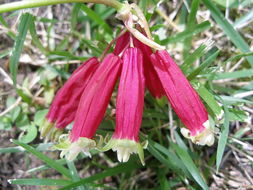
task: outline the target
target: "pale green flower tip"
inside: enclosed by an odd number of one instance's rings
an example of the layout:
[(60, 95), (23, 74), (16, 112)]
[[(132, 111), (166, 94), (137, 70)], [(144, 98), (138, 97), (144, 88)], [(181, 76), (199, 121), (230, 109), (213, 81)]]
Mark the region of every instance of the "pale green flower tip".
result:
[(195, 135), (196, 136), (191, 136), (189, 130), (185, 128), (181, 128), (181, 132), (184, 137), (189, 139), (194, 143), (198, 145), (205, 146), (203, 145), (212, 146), (214, 144), (215, 140), (214, 133), (215, 133), (215, 129), (212, 129), (210, 126), (209, 120), (208, 120), (203, 124), (205, 127), (205, 129), (201, 132)]
[(68, 161), (72, 161), (77, 157), (80, 152), (83, 152), (86, 156), (91, 157), (90, 150), (95, 148), (96, 146), (96, 142), (93, 140), (88, 138), (82, 137), (81, 137), (75, 142), (71, 143), (68, 137), (68, 135), (64, 134), (59, 137), (59, 143), (56, 145), (54, 145), (54, 148), (62, 151), (60, 155), (61, 158), (65, 157)]
[(112, 138), (105, 147), (111, 149), (116, 152), (117, 152), (117, 157), (119, 162), (127, 162), (129, 159), (131, 154), (135, 153), (136, 155), (137, 153), (139, 157), (142, 164), (143, 165), (145, 165), (144, 160), (144, 156), (143, 145), (140, 143), (133, 140), (125, 139), (114, 139)]

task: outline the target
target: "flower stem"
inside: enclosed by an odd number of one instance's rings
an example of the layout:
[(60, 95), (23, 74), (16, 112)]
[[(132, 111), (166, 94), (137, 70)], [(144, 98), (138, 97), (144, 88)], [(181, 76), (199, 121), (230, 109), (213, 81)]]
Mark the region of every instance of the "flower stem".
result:
[(51, 5), (67, 3), (95, 3), (102, 4), (115, 8), (116, 10), (120, 10), (123, 5), (123, 4), (119, 2), (116, 0), (27, 0), (25, 1), (20, 1), (9, 3), (4, 4), (0, 5), (0, 13), (8, 12), (17, 10), (21, 9), (38, 7)]

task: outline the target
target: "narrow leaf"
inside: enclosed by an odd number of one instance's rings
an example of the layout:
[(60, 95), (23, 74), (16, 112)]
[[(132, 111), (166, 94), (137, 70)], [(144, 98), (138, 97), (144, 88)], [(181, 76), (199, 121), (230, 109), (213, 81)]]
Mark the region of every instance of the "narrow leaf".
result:
[(68, 180), (54, 179), (41, 179), (33, 178), (31, 179), (12, 179), (8, 180), (10, 184), (27, 185), (44, 186), (63, 186), (68, 185), (72, 182)]
[(71, 176), (68, 170), (60, 164), (58, 163), (54, 160), (48, 157), (34, 148), (24, 143), (20, 142), (16, 140), (12, 140), (13, 142), (14, 143), (20, 146), (25, 149), (32, 154), (47, 164), (51, 167), (53, 168), (65, 176), (69, 178), (71, 178)]
[(126, 173), (132, 171), (132, 170), (137, 168), (141, 166), (130, 162), (127, 163), (123, 164), (121, 164), (113, 168), (110, 168), (102, 172), (89, 177), (83, 179), (73, 183), (58, 190), (70, 190), (81, 185), (88, 183), (90, 183), (97, 180), (103, 179), (108, 176), (113, 176), (117, 175), (121, 173)]
[(186, 167), (194, 179), (202, 188), (202, 189), (207, 190), (209, 189), (207, 185), (204, 180), (200, 174), (200, 172), (194, 163), (191, 157), (186, 150), (185, 150), (177, 145), (178, 144), (171, 143), (171, 144), (176, 152), (177, 152), (178, 156), (179, 156)]
[(11, 53), (10, 62), (10, 70), (12, 77), (14, 86), (16, 86), (16, 79), (18, 67), (19, 60), (23, 47), (27, 32), (28, 29), (30, 25), (32, 18), (32, 17), (29, 13), (25, 13), (23, 14), (22, 14), (18, 28), (18, 35), (16, 36), (15, 43), (13, 49)]
[(224, 105), (224, 113), (225, 115), (223, 128), (221, 132), (221, 134), (219, 138), (217, 151), (216, 160), (216, 168), (217, 172), (218, 172), (221, 162), (224, 152), (227, 142), (228, 135), (229, 131), (229, 113), (228, 109), (226, 105)]
[[(211, 14), (214, 19), (217, 23), (223, 30), (226, 35), (230, 38), (233, 43), (238, 49), (244, 53), (250, 52), (250, 49), (248, 45), (239, 33), (239, 32), (235, 30), (235, 29), (227, 20), (221, 12), (215, 5), (214, 3), (213, 3), (209, 0), (202, 0), (205, 5), (211, 12)], [(253, 56), (248, 56), (247, 59), (251, 66), (253, 67)]]

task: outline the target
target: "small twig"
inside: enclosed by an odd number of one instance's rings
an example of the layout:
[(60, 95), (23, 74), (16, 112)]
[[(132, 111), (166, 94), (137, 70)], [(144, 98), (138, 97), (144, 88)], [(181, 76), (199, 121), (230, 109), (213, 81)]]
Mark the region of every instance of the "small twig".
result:
[(22, 97), (19, 97), (14, 104), (13, 104), (5, 110), (4, 111), (0, 113), (0, 117), (4, 116), (6, 114), (12, 110), (17, 106), (18, 106), (22, 99), (20, 98)]

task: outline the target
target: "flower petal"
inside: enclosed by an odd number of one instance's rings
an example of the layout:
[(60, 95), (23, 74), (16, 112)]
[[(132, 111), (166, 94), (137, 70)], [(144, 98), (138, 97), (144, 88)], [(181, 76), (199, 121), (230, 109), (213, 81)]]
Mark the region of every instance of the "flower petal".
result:
[(45, 136), (49, 134), (54, 125), (52, 124), (55, 123), (55, 128), (62, 129), (64, 128), (73, 121), (75, 116), (82, 93), (99, 64), (98, 58), (93, 57), (88, 60), (75, 70), (74, 72), (63, 86), (57, 93), (50, 107), (48, 114), (46, 115), (46, 119), (42, 127), (40, 128), (41, 132), (41, 136)]
[[(151, 56), (152, 61), (155, 67), (155, 69), (161, 81), (166, 94), (172, 106), (172, 107), (186, 127), (189, 129), (189, 136), (197, 136), (201, 133), (204, 132), (207, 127), (204, 125), (208, 120), (208, 114), (200, 98), (180, 69), (167, 52), (167, 51), (162, 50), (157, 52)], [(199, 143), (200, 139), (197, 141), (194, 143)]]
[(123, 55), (123, 63), (121, 76), (119, 86), (117, 99), (116, 106), (116, 128), (112, 138), (109, 142), (106, 147), (111, 148), (115, 151), (117, 151), (118, 160), (121, 162), (126, 162), (129, 158), (132, 153), (138, 153), (142, 163), (144, 164), (143, 149), (139, 142), (139, 132), (142, 120), (143, 109), (144, 99), (144, 93), (145, 83), (143, 71), (143, 60), (141, 51), (136, 48), (128, 48)]
[(50, 107), (50, 109), (46, 117), (50, 122), (56, 122), (56, 127), (59, 128), (63, 128), (74, 120), (75, 115), (82, 93), (96, 69), (99, 63), (97, 59), (98, 58), (93, 57), (81, 65), (71, 76), (64, 85), (57, 93)]
[(121, 65), (121, 61), (118, 57), (113, 54), (108, 54), (105, 58), (96, 71), (90, 81), (83, 93), (79, 104), (70, 138), (72, 142), (77, 141), (79, 137), (93, 138), (97, 128), (102, 120), (110, 99), (112, 93), (116, 82), (119, 76)]

